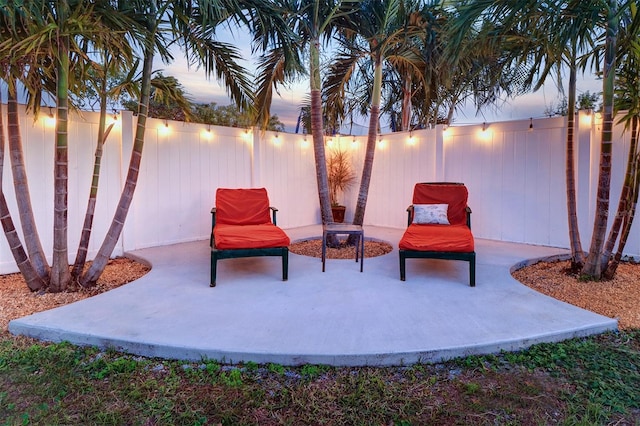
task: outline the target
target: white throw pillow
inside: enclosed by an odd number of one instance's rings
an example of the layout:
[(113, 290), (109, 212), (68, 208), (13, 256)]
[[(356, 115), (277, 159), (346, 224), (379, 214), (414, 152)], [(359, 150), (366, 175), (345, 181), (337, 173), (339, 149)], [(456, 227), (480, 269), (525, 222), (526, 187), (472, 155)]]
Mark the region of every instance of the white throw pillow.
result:
[(447, 214), (448, 208), (448, 204), (414, 204), (413, 224), (450, 224)]

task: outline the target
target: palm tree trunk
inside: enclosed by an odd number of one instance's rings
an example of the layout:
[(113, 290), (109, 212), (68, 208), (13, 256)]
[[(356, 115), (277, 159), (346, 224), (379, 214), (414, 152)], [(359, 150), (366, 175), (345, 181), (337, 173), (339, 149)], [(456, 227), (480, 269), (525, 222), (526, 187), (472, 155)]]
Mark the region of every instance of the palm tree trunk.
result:
[(320, 42), (317, 36), (311, 40), (310, 47), (310, 80), (311, 102), (311, 128), (313, 141), (317, 183), (322, 223), (326, 224), (333, 221), (329, 191), (328, 180), (326, 166), (326, 159), (324, 143), (321, 91), (320, 62)]
[(576, 200), (575, 163), (575, 126), (576, 82), (577, 68), (575, 59), (576, 49), (576, 42), (574, 38), (572, 44), (568, 104), (567, 127), (566, 154), (566, 187), (567, 201), (568, 223), (571, 253), (571, 269), (574, 271), (580, 271), (584, 263), (584, 255), (581, 243), (578, 222)]
[[(603, 276), (607, 279), (613, 278), (622, 257), (635, 215), (640, 189), (640, 154), (634, 151), (631, 163), (632, 172), (631, 183), (627, 197), (627, 203), (625, 215), (622, 219), (622, 224), (620, 233), (618, 246), (615, 254), (608, 264)], [(637, 148), (638, 132), (638, 117), (634, 115), (632, 126), (636, 128), (631, 139), (635, 138), (636, 149)]]
[(382, 59), (380, 55), (376, 55), (375, 59), (374, 78), (372, 90), (372, 102), (370, 110), (370, 116), (366, 149), (361, 180), (353, 223), (359, 225), (363, 224), (372, 173), (379, 119), (381, 97), (382, 75)]
[[(62, 36), (58, 46), (57, 85), (57, 98), (56, 145), (54, 171), (54, 207), (53, 258), (51, 272), (51, 280), (49, 290), (53, 292), (60, 292), (66, 290), (70, 279), (67, 236), (68, 232), (68, 88), (69, 66), (69, 36)], [(63, 13), (67, 9), (65, 1), (61, 7)]]
[(635, 166), (637, 151), (637, 142), (638, 116), (632, 117), (632, 124), (631, 137), (629, 149), (627, 165), (624, 182), (620, 196), (617, 211), (604, 248), (604, 255), (607, 259), (611, 259), (614, 248), (620, 234), (623, 222), (629, 215), (629, 211), (631, 207), (632, 198), (635, 179)]
[(80, 284), (85, 287), (93, 286), (104, 270), (121, 234), (133, 197), (136, 188), (144, 143), (150, 93), (153, 61), (153, 43), (155, 23), (150, 23), (148, 42), (145, 47), (140, 100), (135, 137), (125, 184), (112, 222), (103, 242), (91, 266), (80, 279)]
[(7, 125), (10, 156), (16, 198), (22, 230), (29, 258), (40, 279), (47, 285), (49, 281), (49, 275), (50, 271), (38, 233), (32, 208), (29, 188), (24, 161), (24, 157), (20, 130), (17, 95), (11, 88), (16, 88), (15, 80), (10, 86), (7, 101), (8, 120)]
[(600, 279), (604, 268), (608, 260), (603, 257), (603, 249), (608, 219), (611, 172), (613, 113), (613, 107), (616, 53), (616, 44), (618, 31), (617, 4), (616, 0), (608, 0), (608, 21), (605, 45), (603, 88), (603, 117), (601, 151), (600, 159), (596, 206), (596, 214), (594, 222), (593, 233), (590, 249), (582, 273), (596, 279)]
[(637, 174), (634, 188), (631, 200), (631, 205), (627, 217), (624, 217), (622, 229), (620, 235), (620, 239), (617, 250), (613, 258), (609, 263), (604, 273), (603, 274), (604, 278), (609, 279), (613, 278), (622, 258), (624, 249), (633, 223), (637, 206), (640, 183), (640, 174)]
[(23, 277), (28, 287), (32, 291), (39, 291), (45, 287), (45, 283), (35, 270), (31, 262), (24, 249), (10, 213), (3, 190), (4, 157), (5, 149), (5, 138), (4, 125), (2, 113), (2, 105), (0, 102), (0, 221), (8, 244), (17, 266)]
[(411, 88), (412, 82), (411, 75), (407, 74), (404, 79), (403, 88), (402, 116), (401, 130), (406, 131), (410, 130), (412, 107), (412, 92)]
[[(94, 166), (92, 179), (85, 217), (75, 261), (71, 274), (73, 280), (78, 280), (81, 274), (86, 261), (91, 234), (97, 199), (101, 162), (104, 144), (113, 127), (113, 122), (105, 130), (106, 122), (106, 105), (107, 101), (106, 96), (103, 92), (101, 96), (100, 115), (97, 140), (97, 144), (94, 156)], [(106, 73), (105, 75), (103, 83), (106, 84)]]

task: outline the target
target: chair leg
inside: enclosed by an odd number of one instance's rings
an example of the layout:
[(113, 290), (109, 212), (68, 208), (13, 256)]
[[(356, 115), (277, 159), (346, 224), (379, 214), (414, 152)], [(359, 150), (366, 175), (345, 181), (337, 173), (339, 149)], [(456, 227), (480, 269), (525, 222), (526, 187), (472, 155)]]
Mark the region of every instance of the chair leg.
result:
[(283, 250), (282, 257), (282, 269), (283, 281), (287, 281), (288, 279), (288, 248), (284, 248)]
[(406, 259), (404, 254), (401, 250), (399, 253), (400, 271), (400, 277), (401, 281), (405, 281), (406, 279)]
[(217, 256), (216, 254), (213, 250), (211, 253), (211, 264), (210, 268), (211, 272), (210, 287), (215, 287), (216, 285), (217, 264)]
[(469, 263), (470, 263), (470, 285), (471, 287), (475, 287), (475, 275), (476, 261), (476, 257), (474, 252), (472, 256), (472, 257)]

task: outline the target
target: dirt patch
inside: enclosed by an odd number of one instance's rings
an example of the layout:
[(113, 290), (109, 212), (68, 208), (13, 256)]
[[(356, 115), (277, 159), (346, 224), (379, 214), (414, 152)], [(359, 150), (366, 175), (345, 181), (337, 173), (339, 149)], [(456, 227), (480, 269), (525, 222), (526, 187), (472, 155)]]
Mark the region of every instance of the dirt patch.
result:
[(567, 261), (559, 261), (557, 262), (540, 262), (516, 271), (512, 274), (516, 279), (534, 290), (571, 304), (605, 316), (619, 319), (619, 329), (640, 328), (640, 265), (632, 263), (621, 263), (613, 279), (605, 281), (581, 281), (577, 275), (566, 272), (571, 264)]
[[(321, 258), (322, 239), (310, 239), (301, 241), (295, 242), (289, 246), (290, 252), (300, 255)], [(378, 241), (365, 240), (364, 257), (368, 258), (380, 256), (390, 253), (393, 248), (390, 244)], [(342, 240), (340, 247), (334, 248), (327, 247), (326, 256), (329, 259), (355, 259), (355, 246), (346, 246), (346, 241)]]

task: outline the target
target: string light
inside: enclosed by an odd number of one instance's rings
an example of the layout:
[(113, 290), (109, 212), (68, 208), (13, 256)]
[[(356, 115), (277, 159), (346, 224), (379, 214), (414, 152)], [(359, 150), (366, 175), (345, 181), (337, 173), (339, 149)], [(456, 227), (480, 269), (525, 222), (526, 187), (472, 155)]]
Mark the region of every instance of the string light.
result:
[(486, 141), (490, 141), (492, 137), (492, 131), (489, 129), (490, 125), (485, 122), (484, 122), (482, 126), (482, 130), (479, 132), (479, 136), (480, 140)]
[(409, 137), (407, 142), (408, 142), (409, 145), (414, 145), (415, 143), (415, 139), (413, 135), (413, 131), (410, 131)]
[(242, 135), (244, 139), (248, 142), (252, 141), (251, 140), (250, 128), (245, 128), (245, 130), (243, 134)]
[(207, 125), (207, 128), (202, 132), (202, 136), (206, 139), (211, 139), (213, 135), (212, 136), (211, 127), (210, 125)]
[(49, 106), (49, 113), (47, 117), (45, 117), (44, 122), (45, 120), (45, 125), (48, 127), (54, 127), (56, 124), (56, 120), (55, 116), (53, 112), (53, 108)]
[(164, 120), (163, 125), (159, 126), (158, 128), (158, 132), (162, 135), (166, 135), (170, 132), (169, 125), (167, 120)]

